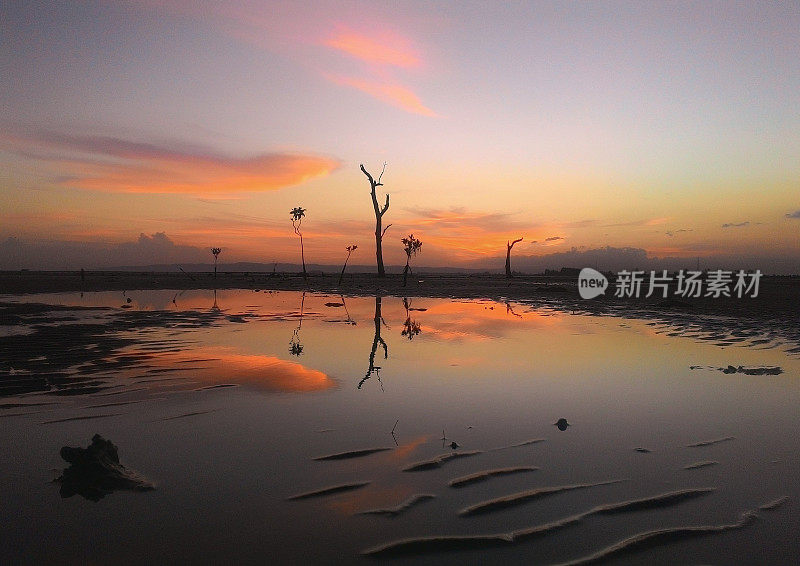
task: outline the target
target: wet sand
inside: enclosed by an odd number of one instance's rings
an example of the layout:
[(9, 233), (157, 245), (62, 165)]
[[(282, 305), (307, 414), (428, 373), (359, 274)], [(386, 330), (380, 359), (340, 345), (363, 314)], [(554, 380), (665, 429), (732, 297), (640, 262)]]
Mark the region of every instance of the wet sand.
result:
[[(0, 395), (11, 397), (0, 404), (9, 436), (37, 435), (81, 446), (97, 429), (125, 449), (125, 462), (159, 483), (148, 499), (125, 493), (106, 498), (106, 507), (118, 503), (122, 515), (170, 532), (168, 516), (155, 519), (156, 510), (198, 496), (220, 508), (219, 493), (233, 492), (243, 518), (236, 536), (254, 548), (268, 537), (250, 537), (246, 525), (265, 520), (273, 533), (289, 525), (325, 525), (315, 536), (362, 532), (355, 540), (328, 547), (351, 560), (400, 556), (446, 564), (465, 558), (527, 563), (533, 542), (552, 549), (538, 557), (537, 563), (592, 563), (616, 557), (635, 563), (647, 551), (704, 562), (710, 552), (690, 545), (698, 538), (717, 551), (733, 542), (747, 547), (747, 557), (757, 556), (767, 526), (779, 534), (765, 540), (785, 540), (792, 524), (782, 504), (796, 499), (797, 488), (786, 470), (794, 469), (794, 411), (770, 410), (770, 395), (791, 399), (798, 361), (774, 347), (780, 324), (752, 319), (682, 313), (641, 315), (645, 322), (625, 319), (624, 309), (603, 312), (620, 318), (570, 316), (570, 300), (553, 301), (534, 314), (539, 296), (498, 303), (454, 300), (447, 304), (485, 314), (487, 324), (501, 318), (506, 329), (526, 317), (525, 333), (503, 335), (489, 324), (478, 333), (467, 318), (453, 328), (453, 311), (437, 312), (438, 300), (420, 300), (421, 308), (387, 298), (373, 319), (373, 298), (335, 302), (325, 295), (266, 295), (261, 287), (241, 293), (239, 303), (220, 293), (220, 305), (202, 310), (141, 310), (136, 297), (130, 310), (112, 306), (65, 306), (0, 301), (0, 317), (31, 332), (1, 339)], [(362, 346), (355, 353), (332, 347), (329, 355), (349, 363), (332, 377), (271, 357), (284, 353), (295, 323), (301, 323), (306, 355), (300, 361), (325, 369), (337, 366), (313, 361), (335, 331), (338, 342)], [(473, 380), (467, 363), (485, 343), (500, 349), (504, 341), (525, 339), (516, 351), (531, 351), (537, 363), (519, 370), (498, 355), (496, 375), (484, 364)], [(590, 355), (591, 364), (535, 370), (554, 350), (539, 342), (560, 331), (548, 325), (558, 320), (565, 326), (581, 321), (585, 335), (562, 329), (562, 340), (574, 341), (572, 356)], [(390, 358), (379, 355), (387, 388), (374, 380), (361, 390), (357, 386), (376, 325), (389, 344)], [(626, 360), (586, 346), (601, 331), (612, 337), (605, 344), (633, 349), (636, 339), (656, 342), (626, 370)], [(256, 358), (224, 349), (218, 341), (249, 333), (258, 337), (258, 383), (244, 369)], [(693, 345), (666, 375), (658, 375), (659, 351), (675, 342)], [(451, 370), (448, 361), (426, 371), (425, 346), (445, 358), (449, 343), (459, 344), (464, 359)], [(599, 379), (621, 400), (639, 385), (647, 394), (604, 406), (595, 402), (607, 388), (592, 389)], [(408, 311), (418, 312), (424, 329), (413, 342), (401, 333)], [(680, 400), (670, 411), (654, 416), (648, 400), (660, 395)], [(32, 462), (14, 472), (48, 467), (36, 447), (20, 455)], [(310, 545), (287, 536), (285, 555), (297, 559)], [(334, 324), (329, 312), (348, 309), (358, 326)], [(186, 469), (201, 477), (208, 495), (193, 492), (194, 481), (181, 484)], [(725, 416), (750, 412), (775, 421), (774, 426)], [(747, 397), (747, 411), (732, 408), (737, 390)], [(726, 399), (723, 409), (706, 401), (712, 393)], [(280, 306), (262, 311), (252, 306), (260, 299)], [(555, 428), (554, 419), (569, 416), (570, 429)], [(778, 549), (788, 556), (794, 543), (781, 542)], [(150, 557), (144, 541), (136, 558)], [(612, 375), (628, 371), (631, 378), (618, 381)], [(661, 383), (681, 390), (673, 398)], [(452, 437), (463, 450), (446, 449)]]

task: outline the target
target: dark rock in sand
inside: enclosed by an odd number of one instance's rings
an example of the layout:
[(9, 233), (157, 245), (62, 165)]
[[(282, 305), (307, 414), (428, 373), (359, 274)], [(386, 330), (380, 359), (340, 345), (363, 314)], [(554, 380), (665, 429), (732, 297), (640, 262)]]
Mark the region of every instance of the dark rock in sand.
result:
[(566, 418), (561, 418), (553, 425), (556, 426), (559, 430), (564, 431), (570, 426)]
[(118, 449), (112, 442), (97, 434), (92, 439), (92, 443), (86, 448), (63, 446), (60, 452), (61, 457), (71, 465), (54, 481), (61, 483), (60, 494), (64, 499), (78, 494), (85, 498), (96, 502), (109, 494), (119, 490), (136, 491), (149, 491), (155, 489), (152, 484), (134, 472), (125, 468), (119, 461)]

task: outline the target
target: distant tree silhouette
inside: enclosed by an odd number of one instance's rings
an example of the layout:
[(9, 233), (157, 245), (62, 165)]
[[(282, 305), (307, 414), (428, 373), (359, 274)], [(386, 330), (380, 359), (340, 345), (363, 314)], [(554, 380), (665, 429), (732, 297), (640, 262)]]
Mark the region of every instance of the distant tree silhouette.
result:
[(358, 246), (354, 244), (346, 247), (347, 252), (347, 256), (342, 269), (337, 285), (341, 286), (342, 281), (349, 258), (352, 252), (356, 250)]
[(383, 390), (380, 374), (381, 366), (375, 366), (375, 358), (379, 344), (384, 350), (384, 359), (388, 359), (388, 348), (386, 343), (381, 336), (381, 324), (384, 324), (381, 313), (381, 307), (382, 297), (376, 294), (375, 301), (374, 328), (374, 337), (369, 358), (369, 367), (363, 379), (358, 383), (357, 388), (361, 389), (364, 383), (375, 374)]
[(211, 247), (211, 252), (214, 256), (214, 276), (216, 279), (217, 271), (217, 263), (218, 255), (221, 253), (222, 249), (217, 247)]
[(513, 248), (515, 244), (523, 240), (523, 236), (511, 242), (507, 242), (507, 253), (505, 265), (506, 278), (512, 278), (513, 274), (511, 269), (510, 258), (511, 249)]
[(386, 231), (391, 225), (391, 223), (382, 229), (382, 219), (389, 207), (389, 193), (386, 194), (385, 204), (380, 208), (376, 194), (376, 188), (383, 185), (381, 179), (386, 167), (386, 163), (384, 163), (382, 171), (376, 181), (361, 163), (360, 167), (361, 171), (365, 174), (370, 184), (371, 190), (371, 195), (376, 221), (375, 235), (376, 245), (376, 251), (377, 273), (379, 277), (385, 277), (385, 272), (382, 254), (382, 241)]
[(307, 280), (307, 273), (304, 258), (303, 236), (300, 230), (302, 220), (305, 215), (305, 209), (299, 207), (295, 207), (290, 212), (294, 232), (300, 237), (301, 249), (301, 256), (303, 273), (303, 277)]
[(404, 246), (404, 250), (407, 256), (407, 260), (403, 274), (403, 286), (405, 287), (407, 283), (407, 276), (410, 271), (410, 260), (412, 256), (416, 256), (419, 252), (423, 243), (411, 234), (408, 237), (400, 239)]

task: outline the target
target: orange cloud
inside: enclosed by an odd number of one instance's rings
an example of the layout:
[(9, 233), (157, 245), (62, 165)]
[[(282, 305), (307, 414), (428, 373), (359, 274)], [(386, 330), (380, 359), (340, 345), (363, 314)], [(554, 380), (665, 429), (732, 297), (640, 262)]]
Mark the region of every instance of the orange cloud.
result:
[(423, 105), (418, 96), (409, 89), (399, 84), (379, 82), (346, 77), (327, 75), (329, 79), (338, 84), (355, 88), (393, 106), (400, 108), (408, 112), (431, 117), (436, 117), (437, 115), (434, 111)]
[(142, 193), (181, 193), (207, 195), (275, 190), (299, 184), (314, 177), (328, 175), (339, 167), (340, 163), (333, 158), (297, 153), (271, 153), (244, 158), (222, 156), (197, 148), (173, 148), (103, 136), (77, 136), (46, 131), (38, 131), (32, 133), (0, 132), (0, 147), (26, 156), (52, 163), (62, 174), (57, 181), (61, 184), (72, 187), (111, 192)]
[(405, 68), (416, 67), (420, 65), (420, 60), (416, 53), (408, 46), (406, 41), (399, 37), (388, 35), (383, 33), (379, 39), (374, 39), (349, 30), (343, 30), (323, 43), (328, 46), (343, 52), (364, 62)]

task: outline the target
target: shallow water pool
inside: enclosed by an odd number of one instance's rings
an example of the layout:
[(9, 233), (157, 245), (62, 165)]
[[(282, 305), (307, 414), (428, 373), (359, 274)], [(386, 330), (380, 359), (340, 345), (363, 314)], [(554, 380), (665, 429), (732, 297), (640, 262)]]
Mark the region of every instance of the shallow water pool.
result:
[[(4, 563), (347, 563), (391, 560), (397, 563), (497, 563), (554, 564), (598, 560), (621, 564), (790, 564), (800, 556), (798, 533), (800, 360), (752, 335), (737, 338), (735, 325), (713, 340), (687, 329), (673, 331), (652, 321), (582, 315), (533, 308), (523, 304), (422, 298), (366, 297), (236, 290), (232, 291), (140, 291), (5, 297), (0, 340), (0, 444), (3, 448), (0, 552)], [(67, 465), (58, 454), (62, 446), (87, 446), (96, 432), (117, 445), (121, 463), (155, 485), (154, 491), (107, 490), (97, 502), (77, 494), (62, 499), (57, 482)]]

